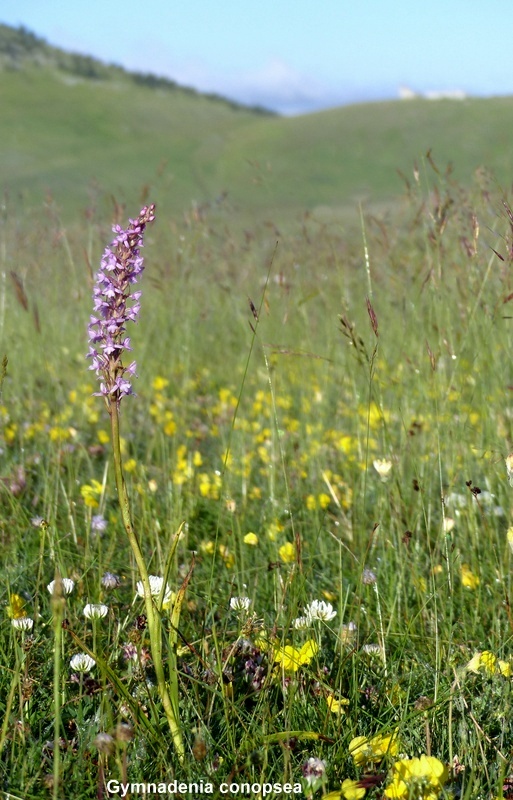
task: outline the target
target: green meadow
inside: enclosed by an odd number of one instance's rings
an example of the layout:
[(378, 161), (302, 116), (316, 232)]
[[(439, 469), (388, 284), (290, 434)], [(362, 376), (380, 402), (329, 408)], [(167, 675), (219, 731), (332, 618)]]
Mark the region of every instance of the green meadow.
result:
[[(3, 196), (0, 220), (0, 555), (0, 793), (7, 798), (86, 798), (124, 796), (368, 798), (509, 798), (513, 794), (512, 487), (512, 388), (513, 219), (507, 137), (511, 98), (431, 103), (421, 101), (368, 105), (285, 119), (167, 86), (140, 85), (121, 70), (86, 62), (94, 77), (55, 67), (56, 50), (33, 44), (41, 64), (13, 60), (12, 48), (31, 41), (0, 31), (12, 44), (1, 78), (0, 154)], [(144, 232), (141, 315), (126, 326), (131, 346), (122, 363), (137, 362), (134, 395), (119, 400), (120, 439), (87, 354), (93, 287), (115, 223), (123, 229), (152, 201), (157, 215)]]
[(431, 101), (418, 100), (360, 104), (292, 118), (285, 118), (185, 89), (163, 79), (129, 73), (120, 68), (51, 47), (30, 34), (0, 25), (0, 163), (3, 188), (20, 207), (41, 205), (49, 194), (55, 199), (67, 224), (72, 224), (99, 194), (130, 205), (141, 193), (164, 206), (168, 215), (179, 215), (190, 206), (207, 207), (219, 222), (229, 222), (232, 229), (250, 227), (256, 220), (284, 228), (307, 212), (323, 219), (349, 221), (360, 203), (381, 211), (395, 204), (415, 163), (420, 169), (422, 156), (430, 150), (442, 170), (450, 165), (457, 180), (468, 186), (476, 169), (489, 169), (504, 190), (513, 166), (508, 132), (513, 124), (513, 98), (507, 97)]

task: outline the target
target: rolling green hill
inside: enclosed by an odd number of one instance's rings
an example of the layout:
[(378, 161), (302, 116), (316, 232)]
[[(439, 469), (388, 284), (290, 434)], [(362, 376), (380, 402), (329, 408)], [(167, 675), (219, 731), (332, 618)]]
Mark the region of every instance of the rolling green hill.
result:
[(293, 118), (282, 118), (179, 87), (169, 80), (129, 73), (118, 67), (105, 65), (91, 58), (67, 54), (22, 31), (0, 26), (0, 189), (30, 205), (39, 203), (49, 191), (66, 216), (88, 205), (92, 185), (127, 202), (145, 188), (175, 214), (195, 203), (217, 204), (220, 197), (227, 197), (222, 207), (247, 219), (270, 216), (275, 220), (322, 207), (345, 209), (363, 200), (386, 202), (403, 190), (397, 169), (411, 175), (412, 166), (430, 148), (440, 167), (452, 162), (458, 179), (470, 180), (474, 170), (485, 163), (502, 185), (509, 185), (513, 164), (509, 135), (513, 122), (513, 98), (426, 101), (418, 100), (356, 105)]

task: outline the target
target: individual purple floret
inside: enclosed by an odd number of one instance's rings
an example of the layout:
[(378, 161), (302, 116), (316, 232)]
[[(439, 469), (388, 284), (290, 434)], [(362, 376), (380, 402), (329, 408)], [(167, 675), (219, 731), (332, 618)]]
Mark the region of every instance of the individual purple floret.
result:
[(94, 310), (97, 316), (91, 316), (89, 327), (89, 351), (87, 357), (93, 359), (90, 368), (95, 371), (100, 381), (100, 392), (95, 394), (104, 396), (108, 406), (110, 399), (115, 399), (118, 405), (122, 397), (133, 393), (131, 377), (135, 375), (136, 363), (132, 362), (129, 366), (125, 367), (122, 362), (123, 352), (131, 350), (130, 338), (126, 336), (126, 323), (130, 321), (135, 322), (139, 313), (141, 291), (130, 292), (131, 286), (137, 283), (144, 268), (140, 249), (143, 245), (143, 236), (146, 225), (155, 219), (155, 204), (143, 207), (137, 219), (129, 221), (129, 227), (124, 231), (118, 224), (112, 228), (116, 236), (110, 245), (105, 249), (97, 275), (93, 292)]

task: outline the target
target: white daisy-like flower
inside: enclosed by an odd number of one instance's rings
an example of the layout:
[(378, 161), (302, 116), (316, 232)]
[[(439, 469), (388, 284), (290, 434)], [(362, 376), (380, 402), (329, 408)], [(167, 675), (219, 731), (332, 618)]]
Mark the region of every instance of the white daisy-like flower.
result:
[(83, 653), (79, 653), (72, 657), (70, 661), (70, 666), (72, 670), (83, 673), (90, 672), (96, 663), (94, 659), (87, 654)]
[(314, 600), (304, 610), (304, 614), (310, 621), (317, 620), (327, 622), (333, 619), (337, 613), (331, 604), (324, 601)]
[(109, 610), (107, 605), (103, 604), (89, 604), (84, 607), (83, 611), (85, 618), (94, 620), (102, 618), (106, 616)]
[[(74, 588), (75, 584), (73, 580), (68, 578), (61, 578), (60, 582), (62, 589), (62, 595), (68, 595), (72, 593)], [(57, 587), (58, 581), (54, 580), (47, 585), (47, 589), (49, 593), (53, 595)]]
[(24, 616), (25, 617), (13, 618), (11, 621), (12, 627), (19, 630), (32, 630), (34, 624), (34, 620), (30, 617)]
[(251, 599), (248, 597), (232, 597), (230, 600), (230, 608), (235, 611), (248, 611), (251, 604)]

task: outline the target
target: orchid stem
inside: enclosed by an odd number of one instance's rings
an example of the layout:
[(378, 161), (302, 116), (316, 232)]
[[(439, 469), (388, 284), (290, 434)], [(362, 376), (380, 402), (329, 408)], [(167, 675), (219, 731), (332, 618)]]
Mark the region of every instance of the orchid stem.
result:
[(162, 627), (160, 614), (152, 598), (149, 576), (136, 532), (132, 524), (128, 494), (123, 474), (120, 442), (119, 411), (117, 400), (113, 397), (110, 402), (109, 412), (111, 421), (111, 430), (116, 484), (123, 524), (135, 559), (144, 589), (144, 598), (152, 657), (156, 675), (159, 694), (161, 698), (175, 748), (180, 762), (184, 759), (184, 747), (177, 713), (175, 713), (178, 703), (173, 704), (166, 683), (162, 658)]

